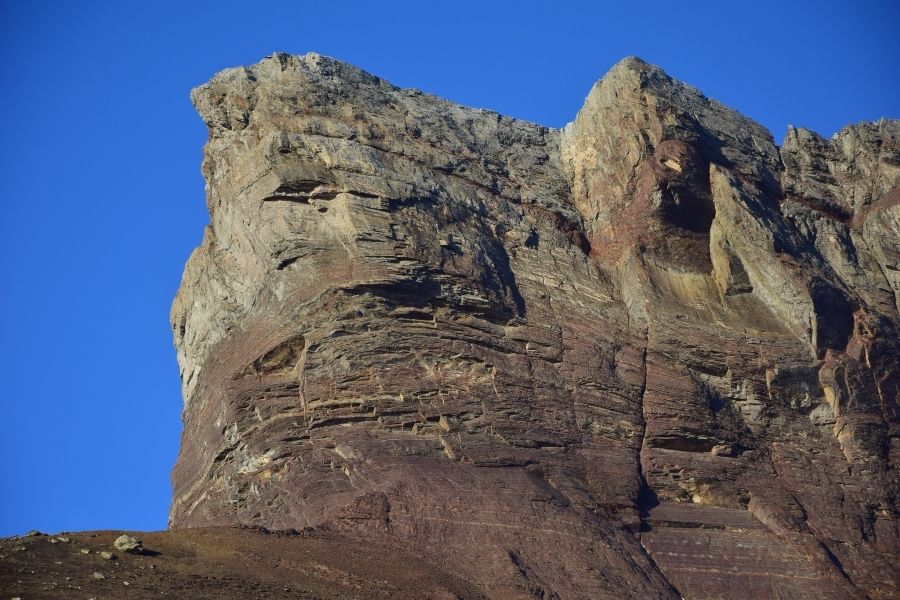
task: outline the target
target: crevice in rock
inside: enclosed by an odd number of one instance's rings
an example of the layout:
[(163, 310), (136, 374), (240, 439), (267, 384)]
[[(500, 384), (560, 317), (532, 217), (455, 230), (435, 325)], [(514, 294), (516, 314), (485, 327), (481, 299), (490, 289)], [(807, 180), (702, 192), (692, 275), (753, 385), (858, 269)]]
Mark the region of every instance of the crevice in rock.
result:
[(819, 539), (817, 535), (814, 532), (813, 534), (825, 554), (831, 563), (842, 577), (843, 577), (850, 586), (860, 594), (860, 596), (866, 600), (870, 600), (870, 596), (857, 586), (853, 579), (846, 571), (843, 564), (826, 543)]
[(637, 474), (640, 484), (640, 488), (637, 503), (642, 529), (646, 524), (645, 519), (650, 509), (659, 503), (655, 493), (649, 485), (644, 474), (641, 454), (644, 446), (646, 433), (645, 394), (647, 388), (649, 343), (650, 337), (650, 325), (645, 323), (642, 357), (641, 361), (643, 370), (640, 389), (638, 394), (641, 410), (639, 424), (640, 430), (637, 447)]
[(645, 394), (647, 386), (648, 366), (647, 362), (648, 358), (650, 341), (650, 324), (645, 324), (642, 359), (641, 360), (643, 368), (642, 381), (639, 393), (641, 410), (639, 423), (640, 431), (637, 447), (637, 476), (639, 480), (639, 489), (638, 496), (635, 500), (639, 521), (636, 525), (636, 531), (632, 532), (637, 539), (647, 561), (673, 590), (681, 597), (681, 593), (656, 562), (641, 540), (641, 533), (650, 530), (650, 525), (648, 519), (651, 509), (660, 504), (659, 498), (648, 482), (644, 474), (641, 454), (644, 446), (646, 433)]

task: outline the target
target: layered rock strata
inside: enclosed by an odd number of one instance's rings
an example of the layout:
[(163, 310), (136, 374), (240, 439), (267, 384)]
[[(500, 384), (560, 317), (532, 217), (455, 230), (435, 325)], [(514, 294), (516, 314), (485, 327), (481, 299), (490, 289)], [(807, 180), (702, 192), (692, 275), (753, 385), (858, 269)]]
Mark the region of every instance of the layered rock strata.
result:
[(225, 70), (191, 96), (210, 132), (203, 163), (211, 225), (188, 262), (171, 314), (185, 397), (183, 445), (175, 468), (171, 526), (250, 525), (279, 529), (315, 527), (373, 540), (403, 541), (409, 549), (471, 581), (490, 598), (890, 598), (900, 594), (898, 518), (900, 215), (900, 120), (850, 125), (830, 140), (793, 128), (779, 149), (766, 129), (636, 58), (624, 59), (595, 85), (574, 122), (561, 131), (462, 106), (410, 89), (401, 89), (356, 68), (318, 55), (276, 54), (251, 67)]

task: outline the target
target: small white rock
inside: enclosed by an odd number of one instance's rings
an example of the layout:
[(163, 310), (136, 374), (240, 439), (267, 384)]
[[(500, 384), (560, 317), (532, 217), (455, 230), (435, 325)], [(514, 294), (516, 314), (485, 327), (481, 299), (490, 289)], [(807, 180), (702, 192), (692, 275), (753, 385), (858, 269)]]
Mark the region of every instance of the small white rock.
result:
[(117, 550), (139, 554), (143, 552), (143, 549), (141, 540), (135, 538), (127, 535), (121, 535), (114, 541), (114, 546)]

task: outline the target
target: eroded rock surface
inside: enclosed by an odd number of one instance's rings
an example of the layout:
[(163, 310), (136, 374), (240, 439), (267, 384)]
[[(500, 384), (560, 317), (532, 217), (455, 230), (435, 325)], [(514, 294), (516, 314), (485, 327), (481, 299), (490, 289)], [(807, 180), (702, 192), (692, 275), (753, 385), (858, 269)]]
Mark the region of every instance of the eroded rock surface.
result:
[(185, 396), (183, 443), (174, 474), (171, 526), (249, 525), (280, 529), (312, 527), (406, 548), (464, 577), (490, 598), (888, 598), (900, 595), (898, 504), (900, 451), (898, 317), (900, 214), (900, 121), (849, 126), (830, 140), (793, 128), (780, 149), (764, 128), (636, 58), (624, 59), (594, 86), (575, 121), (560, 131), (403, 89), (328, 57), (276, 54), (251, 67), (226, 70), (193, 92), (192, 99), (210, 131), (203, 164), (211, 223), (189, 262), (171, 314)]

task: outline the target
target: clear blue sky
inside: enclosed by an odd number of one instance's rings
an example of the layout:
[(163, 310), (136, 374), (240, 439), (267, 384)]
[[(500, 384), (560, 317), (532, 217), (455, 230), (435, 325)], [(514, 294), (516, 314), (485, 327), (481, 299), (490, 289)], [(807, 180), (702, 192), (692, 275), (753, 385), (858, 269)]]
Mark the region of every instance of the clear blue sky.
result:
[(780, 142), (789, 122), (829, 135), (848, 122), (900, 116), (900, 12), (897, 1), (811, 2), (583, 2), (427, 2), (61, 2), (0, 0), (0, 54), (3, 82), (0, 98), (0, 199), (3, 203), (0, 263), (2, 274), (0, 357), (4, 375), (0, 409), (0, 536), (37, 528), (50, 531), (104, 528), (164, 529), (170, 493), (169, 474), (179, 444), (181, 398), (167, 315), (184, 263), (206, 224), (200, 161), (206, 130), (189, 103), (188, 91), (222, 68), (255, 62), (275, 50), (297, 53), (315, 51), (354, 63), (399, 85), (416, 87), (464, 103), (558, 127), (572, 119), (593, 82), (624, 55), (638, 55), (767, 125)]

